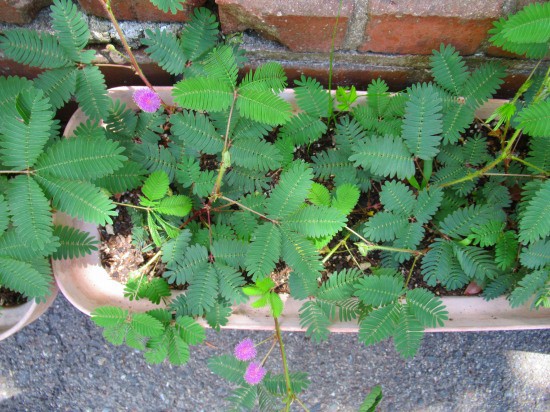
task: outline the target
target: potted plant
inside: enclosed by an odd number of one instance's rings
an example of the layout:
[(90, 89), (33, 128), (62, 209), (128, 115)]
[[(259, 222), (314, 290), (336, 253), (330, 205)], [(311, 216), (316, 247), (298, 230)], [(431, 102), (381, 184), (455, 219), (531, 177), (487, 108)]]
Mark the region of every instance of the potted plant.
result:
[[(205, 9), (198, 9), (180, 38), (160, 31), (149, 31), (144, 42), (151, 57), (172, 74), (185, 76), (170, 91), (152, 88), (136, 63), (108, 3), (102, 3), (120, 35), (135, 72), (146, 82), (144, 88), (111, 91), (118, 100), (110, 101), (101, 76), (83, 47), (89, 34), (77, 9), (67, 0), (56, 0), (52, 10), (59, 41), (37, 34), (37, 41), (66, 57), (64, 65), (42, 75), (34, 84), (43, 87), (45, 95), (63, 105), (74, 93), (89, 121), (76, 117), (64, 133), (69, 139), (54, 143), (68, 148), (51, 151), (68, 155), (69, 148), (100, 141), (107, 154), (94, 158), (95, 168), (82, 157), (73, 162), (80, 173), (67, 178), (90, 181), (114, 196), (101, 218), (81, 211), (81, 203), (56, 201), (58, 192), (51, 190), (55, 208), (105, 227), (116, 203), (120, 213), (118, 223), (130, 226), (137, 249), (150, 254), (148, 260), (131, 273), (116, 302), (100, 308), (95, 297), (80, 307), (99, 325), (108, 341), (142, 349), (148, 362), (186, 363), (190, 346), (204, 341), (204, 331), (199, 321), (219, 330), (230, 322), (231, 311), (247, 316), (248, 306), (264, 310), (276, 333), (265, 342), (280, 347), (283, 374), (266, 371), (253, 342), (245, 341), (230, 355), (209, 361), (211, 370), (239, 386), (231, 398), (236, 404), (250, 408), (258, 397), (262, 406), (282, 399), (288, 409), (309, 382), (304, 374), (290, 372), (280, 331), (287, 325), (285, 315), (292, 306), (298, 308), (299, 326), (315, 341), (327, 339), (333, 321), (355, 323), (360, 341), (369, 345), (392, 336), (399, 352), (406, 357), (414, 356), (421, 342), (424, 329), (443, 325), (450, 315), (439, 297), (424, 287), (412, 288), (413, 275), (433, 287), (440, 284), (452, 290), (463, 288), (473, 281), (482, 286), (487, 300), (506, 293), (513, 306), (522, 306), (534, 297), (533, 306), (548, 306), (548, 221), (544, 219), (549, 190), (547, 155), (548, 72), (534, 72), (512, 101), (499, 107), (497, 125), (488, 126), (497, 137), (464, 133), (474, 121), (476, 110), (493, 95), (505, 76), (502, 68), (490, 62), (471, 73), (452, 47), (444, 46), (431, 57), (434, 80), (392, 95), (382, 79), (369, 84), (367, 101), (360, 103), (355, 90), (338, 89), (335, 98), (314, 79), (303, 77), (285, 100), (286, 76), (278, 63), (268, 63), (238, 79), (238, 70), (245, 57), (233, 41), (220, 42), (214, 16)], [(548, 14), (548, 5), (529, 5), (524, 11), (495, 25), (493, 42), (534, 57), (545, 56), (549, 36), (536, 22)], [(98, 287), (68, 287), (64, 281), (91, 266), (90, 283), (104, 275), (97, 258), (77, 261), (73, 273), (66, 270), (67, 262), (56, 262), (59, 286), (65, 293), (94, 294)], [(13, 30), (0, 39), (0, 47), (12, 58), (45, 66), (43, 57), (24, 45), (33, 34)], [(43, 165), (58, 158), (46, 153), (46, 159), (29, 168), (42, 184)], [(71, 225), (61, 214), (58, 219), (81, 235), (82, 224), (73, 219)], [(364, 411), (379, 402), (378, 390), (365, 400)], [(159, 306), (135, 308), (133, 303), (147, 301)], [(95, 210), (100, 200), (84, 203)], [(130, 97), (142, 112), (135, 113)], [(526, 146), (516, 153), (517, 142)]]

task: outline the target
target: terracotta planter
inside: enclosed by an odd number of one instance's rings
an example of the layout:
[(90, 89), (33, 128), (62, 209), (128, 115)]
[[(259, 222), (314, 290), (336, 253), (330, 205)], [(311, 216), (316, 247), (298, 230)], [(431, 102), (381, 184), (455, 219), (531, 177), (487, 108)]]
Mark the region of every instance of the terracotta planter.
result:
[(33, 300), (21, 305), (14, 307), (0, 309), (0, 341), (5, 339), (14, 334), (37, 319), (50, 307), (57, 296), (58, 292), (58, 286), (54, 283), (51, 288), (51, 292), (45, 303), (37, 303)]
[[(123, 285), (110, 278), (106, 271), (101, 266), (98, 252), (79, 259), (53, 262), (54, 274), (61, 291), (74, 306), (88, 315), (96, 308), (103, 305), (117, 305), (133, 311), (145, 311), (158, 306), (142, 301), (130, 301), (123, 297)], [(487, 302), (481, 297), (465, 296), (463, 297), (444, 297), (443, 302), (449, 312), (449, 319), (444, 327), (426, 331), (472, 331), (495, 330), (531, 329), (550, 328), (550, 309), (529, 310), (528, 306), (512, 309), (504, 297)], [(266, 309), (253, 309), (248, 305), (237, 305), (225, 328), (240, 329), (273, 329), (273, 322)], [(299, 321), (298, 311), (303, 303), (286, 295), (282, 297), (285, 303), (285, 308), (280, 320), (281, 327), (285, 330), (294, 331), (302, 331)], [(119, 87), (109, 91), (111, 97), (122, 101), (132, 108), (137, 108), (132, 100), (132, 94), (136, 87)], [(97, 228), (60, 214), (58, 222), (89, 231), (93, 235), (98, 236)], [(358, 325), (353, 322), (336, 322), (329, 328), (336, 332), (358, 332)], [(70, 135), (76, 126), (86, 119), (81, 111), (77, 111), (70, 120), (65, 131), (65, 136)], [(478, 116), (485, 117), (505, 101), (493, 100), (478, 111)], [(170, 87), (158, 87), (157, 91), (165, 101), (172, 102)], [(287, 89), (282, 96), (287, 100), (295, 104), (293, 91)]]

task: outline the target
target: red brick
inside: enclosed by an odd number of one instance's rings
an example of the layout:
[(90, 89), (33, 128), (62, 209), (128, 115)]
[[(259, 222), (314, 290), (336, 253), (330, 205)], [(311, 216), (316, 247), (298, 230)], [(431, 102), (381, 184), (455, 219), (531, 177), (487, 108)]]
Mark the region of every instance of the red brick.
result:
[(33, 20), (37, 13), (43, 8), (51, 4), (52, 0), (0, 0), (0, 22), (20, 24), (28, 23)]
[[(117, 19), (122, 20), (156, 21), (169, 22), (176, 22), (187, 21), (194, 8), (202, 6), (207, 0), (187, 0), (183, 6), (183, 10), (173, 14), (170, 12), (165, 13), (157, 8), (148, 0), (111, 0), (111, 7)], [(85, 12), (101, 17), (108, 18), (102, 7), (99, 5), (98, 0), (78, 0)]]
[(466, 55), (475, 53), (487, 36), (487, 32), (492, 26), (492, 21), (504, 14), (504, 9), (506, 5), (504, 0), (486, 1), (482, 2), (475, 0), (404, 0), (400, 1), (370, 0), (368, 8), (369, 17), (365, 33), (365, 39), (359, 50), (363, 51), (393, 53), (398, 54), (430, 54), (433, 49), (438, 49), (441, 43), (451, 44), (461, 53)]
[[(277, 41), (293, 51), (330, 51), (332, 35), (338, 14), (339, 0), (304, 0), (286, 1), (264, 0), (216, 0), (219, 7), (220, 22), (224, 33), (230, 33), (250, 29), (256, 31), (268, 39)], [(344, 0), (338, 23), (338, 28), (335, 41), (335, 48), (338, 49), (342, 47), (346, 34), (348, 22), (352, 15), (354, 7), (352, 0)]]

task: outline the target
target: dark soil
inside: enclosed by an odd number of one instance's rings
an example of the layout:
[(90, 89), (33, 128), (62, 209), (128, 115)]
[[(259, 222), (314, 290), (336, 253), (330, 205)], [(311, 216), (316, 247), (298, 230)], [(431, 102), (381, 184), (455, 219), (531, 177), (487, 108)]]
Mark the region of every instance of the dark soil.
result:
[(18, 306), (27, 302), (29, 300), (19, 293), (15, 292), (3, 287), (0, 287), (0, 306), (5, 308)]

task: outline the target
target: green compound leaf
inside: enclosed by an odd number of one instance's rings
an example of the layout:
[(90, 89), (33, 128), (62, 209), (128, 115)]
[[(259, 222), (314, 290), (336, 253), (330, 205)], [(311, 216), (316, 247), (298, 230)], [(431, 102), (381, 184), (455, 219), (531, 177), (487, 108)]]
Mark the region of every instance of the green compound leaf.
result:
[(393, 212), (400, 215), (406, 216), (410, 216), (414, 206), (415, 206), (415, 198), (413, 194), (407, 186), (401, 182), (397, 181), (386, 181), (382, 187), (380, 194), (380, 200), (386, 211)]
[(416, 318), (413, 314), (406, 310), (402, 310), (400, 318), (394, 333), (394, 343), (397, 351), (405, 358), (410, 358), (415, 356), (421, 344), (424, 334), (424, 328), (420, 322)]
[(382, 242), (394, 240), (407, 226), (409, 224), (408, 217), (394, 214), (389, 212), (382, 211), (377, 213), (366, 222), (363, 227), (363, 233), (366, 238), (374, 242)]
[(98, 240), (94, 238), (87, 232), (68, 226), (60, 226), (56, 225), (54, 228), (53, 235), (58, 237), (60, 242), (60, 246), (57, 251), (52, 255), (53, 259), (70, 259), (82, 257), (98, 249), (97, 248)]
[(67, 103), (75, 92), (76, 86), (77, 69), (74, 67), (69, 68), (61, 68), (44, 72), (37, 77), (34, 82), (36, 87), (44, 91), (44, 93), (49, 99), (53, 109), (57, 110)]
[(187, 294), (187, 301), (191, 314), (201, 316), (212, 308), (216, 302), (219, 287), (218, 282), (218, 277), (216, 269), (213, 265), (208, 265), (208, 269), (198, 276), (194, 276), (193, 280), (188, 289)]
[(100, 70), (95, 66), (87, 66), (77, 72), (77, 76), (75, 94), (77, 100), (83, 111), (90, 119), (98, 121), (107, 117), (109, 107), (111, 106), (111, 102), (108, 96), (104, 77)]
[(278, 185), (272, 191), (270, 197), (267, 202), (267, 211), (271, 217), (276, 219), (286, 217), (296, 211), (303, 203), (307, 197), (312, 185), (313, 172), (305, 163), (299, 162), (294, 162), (287, 171), (282, 171)]
[(183, 10), (183, 6), (187, 0), (150, 0), (152, 4), (156, 6), (159, 9), (166, 13), (166, 12), (170, 11), (172, 14), (176, 14), (178, 11), (182, 11)]
[(51, 34), (37, 32), (33, 30), (25, 29), (12, 29), (5, 30), (0, 38), (0, 48), (6, 57), (24, 65), (49, 69), (54, 69), (66, 66), (71, 65), (71, 60), (59, 43), (57, 37)]
[(429, 190), (425, 189), (420, 192), (413, 207), (414, 215), (418, 223), (423, 224), (427, 223), (435, 214), (438, 210), (441, 204), (443, 197), (443, 191), (438, 188), (430, 188)]
[(439, 51), (434, 50), (433, 55), (430, 59), (432, 73), (436, 82), (455, 96), (461, 96), (462, 86), (469, 75), (464, 61), (453, 46), (441, 44)]
[(186, 316), (181, 316), (176, 319), (176, 325), (179, 329), (180, 336), (187, 344), (191, 345), (195, 345), (199, 344), (203, 342), (206, 336), (204, 327), (198, 324), (193, 318)]
[(52, 200), (53, 206), (59, 210), (72, 216), (80, 218), (86, 221), (102, 225), (106, 223), (112, 223), (111, 216), (116, 216), (115, 206), (109, 198), (97, 187), (87, 182), (60, 179), (50, 176), (36, 174), (35, 178), (40, 185)]
[[(526, 267), (533, 269), (538, 269), (542, 268), (550, 263), (550, 239), (545, 240), (540, 240), (535, 242), (531, 244), (527, 247), (523, 247), (520, 257), (521, 264)], [(517, 250), (517, 246), (515, 250)]]
[(222, 355), (220, 356), (208, 358), (208, 368), (214, 373), (231, 383), (239, 385), (247, 385), (244, 379), (244, 375), (246, 371), (248, 363), (237, 359), (231, 355)]
[(90, 34), (88, 27), (87, 21), (76, 5), (72, 1), (66, 0), (54, 0), (51, 10), (52, 26), (57, 31), (59, 43), (70, 58), (77, 62), (90, 63), (89, 61), (83, 61), (87, 56), (80, 51), (87, 45)]
[(497, 241), (495, 248), (495, 262), (500, 269), (503, 270), (511, 269), (514, 265), (516, 261), (518, 248), (518, 244), (516, 232), (508, 231), (503, 233), (501, 237)]
[(1, 237), (8, 227), (9, 222), (8, 209), (8, 204), (4, 198), (4, 196), (0, 194), (0, 237)]
[(315, 342), (327, 341), (330, 332), (328, 328), (331, 324), (330, 320), (322, 309), (317, 303), (316, 301), (307, 301), (302, 306), (299, 313), (300, 319), (300, 326), (306, 329), (306, 337), (310, 338)]
[(128, 320), (128, 310), (125, 310), (119, 307), (109, 306), (105, 306), (95, 309), (91, 314), (91, 320), (99, 326), (107, 328), (110, 327), (120, 326)]
[(442, 232), (449, 236), (454, 237), (466, 236), (471, 232), (472, 228), (482, 226), (491, 220), (494, 216), (494, 212), (491, 207), (484, 205), (471, 205), (471, 206), (459, 209), (447, 216), (440, 225)]
[(119, 169), (123, 166), (123, 162), (127, 160), (127, 157), (121, 154), (125, 149), (116, 142), (108, 139), (76, 138), (61, 140), (51, 145), (40, 157), (36, 162), (35, 171), (42, 174), (48, 174), (52, 176), (70, 180), (94, 180), (110, 174)]
[(421, 324), (427, 327), (435, 327), (444, 325), (444, 321), (448, 320), (448, 313), (440, 298), (436, 297), (432, 292), (422, 288), (418, 288), (413, 290), (409, 290), (406, 295), (407, 301), (407, 308)]
[(398, 303), (394, 303), (372, 311), (360, 322), (359, 337), (359, 341), (368, 346), (379, 342), (393, 335), (399, 320), (402, 309), (402, 305)]
[(406, 104), (406, 109), (402, 127), (402, 137), (410, 152), (420, 159), (429, 160), (436, 156), (439, 151), (438, 147), (442, 137), (442, 101), (435, 89), (431, 84), (423, 84), (419, 86), (413, 85), (408, 92), (409, 98)]
[(291, 105), (272, 91), (249, 89), (240, 89), (236, 105), (241, 115), (248, 119), (274, 126), (286, 123), (290, 119), (292, 110)]
[(145, 181), (142, 187), (142, 192), (148, 199), (152, 201), (159, 200), (165, 197), (168, 191), (169, 187), (169, 178), (167, 174), (163, 170), (159, 170), (152, 173)]
[(175, 84), (172, 93), (175, 103), (184, 108), (200, 111), (206, 111), (217, 112), (225, 110), (231, 106), (234, 96), (232, 86), (215, 78), (196, 77), (185, 79)]
[(526, 275), (518, 284), (518, 286), (511, 294), (509, 298), (511, 307), (515, 308), (525, 304), (537, 291), (545, 286), (549, 279), (550, 275), (550, 271), (542, 269)]
[(381, 386), (374, 386), (364, 400), (359, 409), (359, 412), (375, 412), (378, 405), (382, 400), (383, 396), (382, 395), (382, 391)]
[(164, 331), (164, 326), (161, 321), (150, 315), (146, 313), (135, 313), (131, 315), (130, 325), (132, 329), (140, 335), (148, 337), (154, 337), (162, 335)]
[(159, 213), (167, 215), (182, 217), (186, 216), (191, 211), (192, 207), (192, 200), (188, 197), (184, 195), (175, 195), (173, 196), (167, 197), (161, 200), (155, 208)]
[(257, 228), (254, 232), (247, 257), (245, 263), (248, 272), (252, 275), (254, 280), (268, 276), (273, 270), (281, 254), (281, 230), (276, 226), (268, 221)]
[(393, 276), (384, 275), (380, 276), (375, 275), (362, 278), (358, 280), (355, 286), (356, 289), (354, 295), (358, 297), (364, 304), (376, 307), (389, 304), (396, 301), (404, 292), (403, 280)]
[(528, 244), (550, 235), (550, 219), (548, 219), (550, 211), (550, 180), (546, 180), (530, 199), (525, 208), (520, 214), (519, 227), (519, 241), (523, 244)]
[(287, 217), (284, 222), (284, 226), (290, 229), (307, 236), (316, 238), (326, 236), (332, 236), (345, 226), (347, 219), (345, 215), (337, 209), (324, 206), (308, 206)]
[(536, 102), (530, 105), (521, 111), (517, 119), (519, 123), (519, 127), (523, 129), (523, 131), (533, 137), (548, 138), (550, 135), (550, 100)]
[(387, 177), (396, 177), (403, 179), (414, 175), (415, 168), (413, 158), (410, 154), (409, 150), (401, 138), (390, 136), (381, 137), (373, 136), (358, 142), (353, 148), (355, 153), (349, 157), (350, 161), (354, 162), (356, 167), (361, 166), (375, 174)]
[[(41, 90), (33, 89), (28, 89), (20, 92), (13, 103), (18, 113), (4, 117), (0, 135), (0, 163), (15, 170), (23, 170), (31, 168), (43, 151), (46, 144), (50, 138), (54, 115), (49, 102)], [(6, 109), (14, 112), (13, 108)]]
[(524, 43), (547, 43), (550, 39), (550, 5), (547, 3), (532, 3), (527, 6), (517, 13), (511, 16), (504, 26), (503, 35), (511, 42), (523, 44)]
[(141, 43), (146, 46), (145, 52), (166, 71), (173, 75), (179, 75), (183, 73), (187, 60), (180, 45), (180, 42), (175, 34), (157, 28), (153, 31), (148, 29), (145, 32), (145, 38), (141, 39)]
[(50, 285), (52, 281), (52, 277), (50, 273), (45, 273), (34, 265), (30, 263), (6, 257), (0, 257), (0, 285), (14, 291), (18, 292), (31, 299), (33, 298), (42, 299), (49, 294)]
[(200, 58), (207, 52), (213, 48), (217, 42), (219, 32), (216, 17), (211, 11), (203, 7), (194, 10), (190, 20), (185, 26), (182, 32), (180, 42), (182, 48), (188, 60), (194, 61)]
[(9, 186), (6, 194), (12, 221), (20, 238), (25, 240), (30, 248), (34, 250), (43, 250), (52, 239), (53, 233), (52, 213), (49, 201), (35, 180), (28, 175), (19, 175), (9, 181)]

